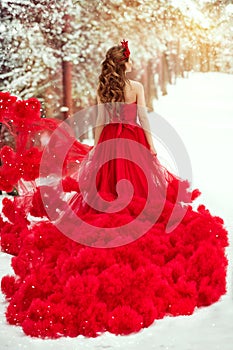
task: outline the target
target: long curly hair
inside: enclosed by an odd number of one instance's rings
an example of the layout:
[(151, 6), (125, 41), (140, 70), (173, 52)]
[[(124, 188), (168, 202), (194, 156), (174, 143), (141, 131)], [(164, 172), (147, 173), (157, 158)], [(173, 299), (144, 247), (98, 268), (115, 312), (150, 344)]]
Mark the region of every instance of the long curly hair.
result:
[(129, 82), (129, 79), (126, 77), (125, 72), (126, 69), (125, 62), (128, 62), (129, 58), (125, 58), (124, 55), (125, 48), (120, 45), (111, 48), (107, 51), (105, 59), (102, 63), (102, 71), (99, 77), (99, 82), (97, 92), (100, 99), (101, 103), (118, 102), (125, 102), (124, 89), (126, 82)]

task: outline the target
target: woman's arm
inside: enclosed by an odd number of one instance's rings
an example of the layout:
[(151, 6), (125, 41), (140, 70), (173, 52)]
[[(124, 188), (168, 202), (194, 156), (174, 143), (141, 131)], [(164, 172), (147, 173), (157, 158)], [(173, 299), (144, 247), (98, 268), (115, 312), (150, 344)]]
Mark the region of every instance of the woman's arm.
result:
[(103, 129), (105, 121), (104, 108), (104, 106), (101, 102), (99, 98), (98, 93), (97, 95), (98, 111), (95, 129), (95, 133), (94, 146), (98, 143), (100, 135)]
[(143, 85), (139, 82), (137, 82), (136, 85), (137, 102), (138, 108), (138, 114), (141, 125), (144, 130), (147, 140), (150, 146), (150, 150), (154, 153), (157, 154), (153, 144), (153, 140), (151, 134), (150, 126), (147, 114), (145, 99), (144, 89)]

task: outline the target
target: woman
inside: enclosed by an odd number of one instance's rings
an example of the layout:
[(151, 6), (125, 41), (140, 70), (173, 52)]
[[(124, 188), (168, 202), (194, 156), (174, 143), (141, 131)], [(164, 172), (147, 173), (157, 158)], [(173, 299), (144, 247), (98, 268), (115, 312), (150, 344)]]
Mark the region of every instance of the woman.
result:
[[(41, 222), (27, 222), (23, 216), (25, 228), (21, 232), (17, 225), (17, 238), (20, 245), (19, 251), (12, 263), (16, 276), (5, 276), (2, 281), (2, 290), (9, 301), (6, 316), (9, 323), (21, 325), (26, 334), (38, 337), (83, 336), (94, 337), (106, 331), (116, 334), (128, 334), (150, 326), (154, 321), (167, 315), (191, 315), (197, 307), (209, 305), (217, 301), (226, 291), (226, 274), (227, 260), (225, 256), (225, 248), (227, 244), (227, 232), (224, 227), (222, 219), (211, 215), (204, 205), (200, 205), (195, 212), (190, 203), (200, 193), (194, 191), (189, 195), (187, 183), (169, 172), (158, 161), (151, 137), (145, 110), (144, 92), (141, 84), (127, 79), (125, 73), (131, 69), (130, 55), (126, 41), (118, 45), (109, 50), (103, 63), (98, 88), (98, 117), (95, 135), (95, 147), (89, 151), (81, 162), (78, 175), (79, 186), (70, 201), (72, 213), (63, 205), (61, 223), (51, 222), (45, 215)], [(168, 235), (165, 231), (171, 214), (176, 207), (176, 226)], [(44, 207), (36, 214), (35, 202), (39, 205), (38, 197), (33, 196), (31, 213), (35, 216), (43, 216)], [(13, 225), (7, 224), (7, 248), (13, 229)], [(183, 188), (181, 196), (182, 203), (177, 203), (177, 192), (179, 187)], [(16, 211), (16, 216), (18, 226), (20, 212)], [(138, 113), (141, 126), (136, 122)], [(54, 194), (48, 197), (54, 201)], [(3, 213), (8, 214), (6, 207)]]
[[(94, 148), (88, 155), (87, 160), (82, 162), (79, 174), (79, 182), (83, 184), (83, 196), (88, 203), (100, 211), (107, 209), (103, 202), (96, 197), (108, 198), (111, 194), (114, 199), (125, 196), (125, 204), (131, 192), (126, 183), (121, 183), (121, 193), (117, 192), (117, 187), (122, 179), (127, 179), (133, 185), (134, 193), (134, 200), (146, 199), (148, 195), (148, 181), (150, 182), (151, 194), (153, 197), (157, 194), (156, 199), (160, 195), (160, 202), (165, 201), (165, 191), (167, 186), (176, 186), (175, 182), (178, 180), (175, 176), (171, 174), (161, 165), (156, 157), (157, 153), (154, 147), (147, 115), (145, 101), (143, 85), (141, 83), (127, 79), (126, 73), (131, 71), (132, 67), (128, 42), (122, 41), (121, 45), (115, 46), (109, 49), (102, 64), (102, 71), (99, 77), (99, 82), (97, 91), (98, 111), (95, 132)], [(78, 202), (83, 198), (79, 195), (73, 198), (70, 203), (74, 211), (80, 212), (80, 204)], [(90, 209), (85, 206), (85, 212)], [(96, 184), (92, 181), (96, 177)], [(114, 208), (116, 205), (116, 201), (114, 201)]]
[[(102, 72), (99, 78), (99, 83), (97, 93), (97, 99), (98, 103), (121, 102), (128, 103), (128, 104), (136, 102), (141, 108), (139, 110), (139, 117), (141, 124), (144, 129), (148, 143), (152, 152), (156, 154), (151, 136), (149, 124), (147, 117), (143, 85), (139, 82), (127, 79), (126, 74), (127, 72), (131, 72), (132, 68), (132, 64), (128, 47), (128, 42), (123, 41), (121, 46), (117, 46), (109, 49), (106, 55), (106, 58), (102, 64)], [(98, 143), (99, 137), (104, 125), (97, 127), (95, 135), (95, 145)], [(97, 125), (104, 123), (103, 115), (100, 113), (97, 119)]]

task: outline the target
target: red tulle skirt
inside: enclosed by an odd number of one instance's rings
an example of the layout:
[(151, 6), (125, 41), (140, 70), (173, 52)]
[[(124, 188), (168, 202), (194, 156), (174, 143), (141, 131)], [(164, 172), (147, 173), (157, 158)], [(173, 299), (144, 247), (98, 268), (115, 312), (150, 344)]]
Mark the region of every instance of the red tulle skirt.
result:
[[(167, 170), (150, 150), (144, 131), (138, 123), (120, 123), (114, 122), (105, 126), (102, 132), (97, 146), (82, 148), (81, 144), (77, 143), (70, 158), (74, 161), (75, 150), (81, 154), (77, 168), (73, 167), (71, 172), (62, 175), (62, 180), (51, 186), (47, 183), (43, 185), (34, 184), (36, 190), (11, 200), (6, 197), (3, 201), (3, 210), (4, 218), (0, 219), (2, 250), (13, 255), (12, 264), (15, 275), (2, 277), (1, 287), (9, 303), (6, 312), (7, 321), (11, 324), (20, 325), (26, 334), (31, 336), (57, 338), (63, 336), (75, 337), (79, 335), (95, 337), (106, 331), (116, 334), (128, 334), (149, 326), (156, 320), (168, 315), (172, 316), (192, 314), (196, 307), (207, 306), (217, 301), (226, 291), (226, 275), (227, 261), (224, 248), (228, 245), (227, 234), (222, 218), (212, 215), (204, 205), (199, 205), (198, 210), (193, 209), (192, 202), (200, 193), (197, 189), (190, 191), (188, 180), (182, 180)], [(41, 162), (42, 170), (49, 172), (48, 161), (52, 153), (51, 149)], [(55, 173), (55, 165), (51, 161), (50, 165)], [(62, 146), (57, 155), (57, 159), (62, 153)]]

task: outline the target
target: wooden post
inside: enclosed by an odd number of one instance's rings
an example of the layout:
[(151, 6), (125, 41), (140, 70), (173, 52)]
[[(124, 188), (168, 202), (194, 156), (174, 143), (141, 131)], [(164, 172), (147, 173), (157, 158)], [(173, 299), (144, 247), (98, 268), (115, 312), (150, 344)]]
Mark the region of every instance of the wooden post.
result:
[(62, 71), (63, 91), (63, 111), (62, 109), (63, 115), (63, 119), (66, 119), (72, 115), (72, 63), (67, 61), (62, 61)]
[(148, 62), (147, 70), (148, 82), (148, 107), (150, 111), (153, 111), (153, 101), (157, 96), (157, 89), (155, 85), (154, 77), (155, 73), (154, 71), (153, 62), (151, 58)]
[[(72, 62), (68, 61), (66, 61), (62, 59), (62, 74), (63, 94), (63, 107), (62, 111), (63, 113), (63, 119), (67, 119), (68, 117), (72, 116), (73, 111), (72, 110)], [(64, 15), (65, 24), (63, 29), (63, 33), (66, 34), (66, 33), (70, 33), (72, 29), (70, 23), (70, 19), (71, 21), (70, 15)]]
[(165, 95), (167, 95), (167, 91), (168, 75), (168, 67), (167, 56), (165, 52), (162, 52), (161, 55), (161, 59), (160, 80), (160, 86), (162, 93), (163, 97)]

